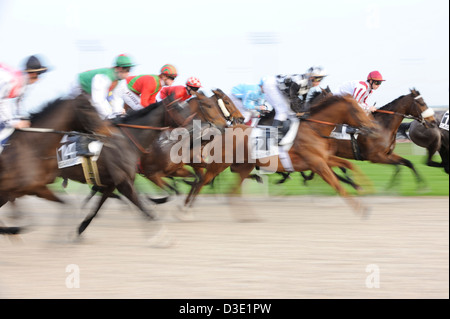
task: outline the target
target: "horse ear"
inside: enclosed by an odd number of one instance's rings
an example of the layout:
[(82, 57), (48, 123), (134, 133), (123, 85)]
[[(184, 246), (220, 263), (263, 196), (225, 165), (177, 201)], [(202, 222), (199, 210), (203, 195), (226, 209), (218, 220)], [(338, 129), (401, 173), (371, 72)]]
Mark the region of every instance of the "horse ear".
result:
[(198, 92), (197, 90), (196, 95), (199, 99), (203, 99), (206, 98), (205, 94), (203, 92), (199, 91)]

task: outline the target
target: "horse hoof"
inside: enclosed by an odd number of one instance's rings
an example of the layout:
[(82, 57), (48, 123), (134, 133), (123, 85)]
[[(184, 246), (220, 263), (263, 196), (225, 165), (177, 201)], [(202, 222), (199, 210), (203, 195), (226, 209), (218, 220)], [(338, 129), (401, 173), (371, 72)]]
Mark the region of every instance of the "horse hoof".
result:
[(147, 240), (147, 243), (150, 247), (155, 248), (168, 248), (174, 246), (176, 242), (175, 241), (169, 233), (165, 226), (162, 226), (160, 230), (153, 236)]
[(361, 217), (362, 220), (368, 220), (370, 217), (372, 209), (368, 207), (367, 207), (364, 206), (359, 209), (359, 213)]
[(174, 217), (179, 220), (185, 222), (194, 221), (195, 219), (195, 217), (192, 211), (192, 209), (187, 208), (183, 206), (184, 207), (180, 207), (178, 211), (174, 213), (173, 214)]

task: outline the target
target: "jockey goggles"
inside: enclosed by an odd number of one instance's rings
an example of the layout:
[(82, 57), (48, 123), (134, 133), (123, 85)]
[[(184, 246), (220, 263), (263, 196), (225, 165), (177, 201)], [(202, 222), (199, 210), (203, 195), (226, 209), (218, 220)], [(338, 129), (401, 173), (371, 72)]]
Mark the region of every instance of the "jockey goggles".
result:
[(376, 85), (381, 85), (382, 83), (382, 81), (377, 80), (373, 80), (373, 83)]

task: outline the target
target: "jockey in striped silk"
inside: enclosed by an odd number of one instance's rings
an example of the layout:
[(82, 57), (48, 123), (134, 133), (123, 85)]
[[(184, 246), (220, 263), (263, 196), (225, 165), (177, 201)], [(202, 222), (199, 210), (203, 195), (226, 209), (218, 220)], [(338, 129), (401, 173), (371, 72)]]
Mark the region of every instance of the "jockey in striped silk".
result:
[(379, 71), (373, 71), (369, 73), (366, 81), (351, 81), (345, 83), (334, 92), (334, 94), (339, 95), (351, 95), (358, 103), (367, 113), (374, 112), (376, 108), (367, 104), (367, 100), (375, 90), (377, 90), (384, 80)]

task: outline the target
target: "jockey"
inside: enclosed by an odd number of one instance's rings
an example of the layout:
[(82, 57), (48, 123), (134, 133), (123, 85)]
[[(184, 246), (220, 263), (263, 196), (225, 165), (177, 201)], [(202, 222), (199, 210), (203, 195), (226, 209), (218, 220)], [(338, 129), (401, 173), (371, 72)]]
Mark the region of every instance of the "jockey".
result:
[(320, 83), (327, 75), (325, 71), (322, 67), (311, 67), (308, 71), (309, 76), (309, 80), (311, 84), (311, 86), (306, 96), (305, 101), (307, 109), (309, 109), (309, 104), (312, 98), (315, 94), (317, 92), (321, 93), (322, 91), (320, 87)]
[(173, 65), (167, 64), (161, 68), (159, 75), (140, 75), (127, 77), (125, 82), (121, 83), (119, 89), (118, 87), (119, 94), (126, 104), (133, 110), (138, 110), (146, 107), (156, 102), (156, 97), (163, 86), (171, 86), (177, 75), (177, 70)]
[(181, 101), (185, 101), (190, 98), (192, 97), (192, 92), (196, 92), (200, 89), (201, 85), (201, 83), (199, 79), (195, 77), (191, 77), (187, 79), (186, 84), (185, 86), (179, 85), (181, 86), (167, 86), (162, 88), (159, 94), (159, 98), (162, 100), (169, 96), (169, 95), (174, 94), (174, 99), (180, 99)]
[[(294, 100), (299, 99), (303, 102), (306, 98), (308, 92), (312, 85), (313, 74), (314, 67), (309, 69), (305, 74), (279, 75), (266, 77), (261, 80), (262, 88), (268, 102), (275, 110), (275, 117), (272, 126), (278, 127), (279, 134), (279, 138), (287, 133), (290, 127), (289, 121), (292, 122), (298, 122), (294, 112), (292, 111), (291, 106)], [(279, 145), (283, 145), (288, 143), (288, 140), (281, 140)]]
[[(5, 127), (21, 128), (30, 126), (30, 121), (17, 119), (18, 109), (20, 101), (24, 95), (27, 86), (36, 82), (41, 74), (45, 73), (49, 68), (42, 66), (40, 60), (35, 56), (30, 56), (27, 60), (23, 71), (15, 70), (5, 65), (0, 63), (0, 130)], [(15, 98), (16, 105), (12, 102)]]
[(376, 71), (371, 71), (367, 77), (367, 81), (351, 81), (345, 83), (334, 92), (335, 95), (351, 95), (358, 103), (367, 113), (375, 111), (377, 109), (373, 106), (369, 106), (366, 101), (373, 91), (377, 90), (384, 80), (380, 72)]
[(123, 106), (123, 100), (116, 95), (113, 95), (112, 92), (116, 87), (118, 83), (129, 75), (130, 70), (134, 65), (129, 57), (121, 53), (115, 60), (113, 68), (101, 68), (87, 71), (79, 74), (76, 83), (72, 89), (72, 95), (76, 96), (82, 94), (87, 94), (90, 98), (93, 105), (102, 119), (113, 118), (120, 114), (124, 113)]
[[(235, 105), (241, 112), (245, 118), (244, 122), (246, 123), (254, 117), (258, 117), (260, 111), (264, 111), (267, 110), (266, 102), (264, 93), (262, 87), (262, 83), (258, 84), (240, 84), (233, 87), (231, 91), (230, 98)], [(255, 116), (256, 113), (258, 116)]]

